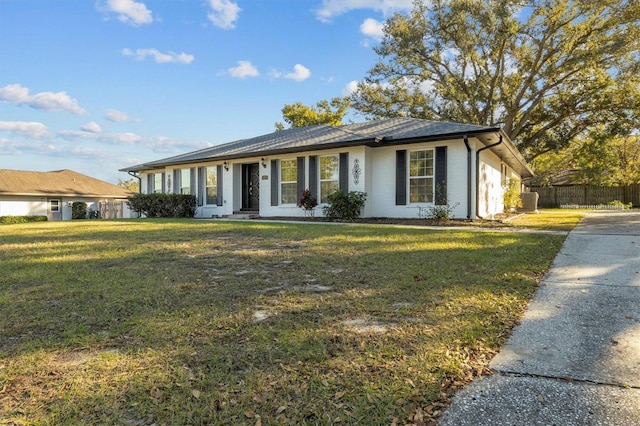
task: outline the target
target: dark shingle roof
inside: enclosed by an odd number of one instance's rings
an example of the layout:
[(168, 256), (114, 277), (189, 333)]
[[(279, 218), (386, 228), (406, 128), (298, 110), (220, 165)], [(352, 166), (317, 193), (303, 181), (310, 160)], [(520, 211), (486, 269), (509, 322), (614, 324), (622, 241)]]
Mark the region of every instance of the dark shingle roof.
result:
[(0, 169), (0, 195), (50, 196), (69, 196), (111, 198), (127, 198), (135, 193), (124, 188), (69, 170), (63, 170), (47, 172), (23, 171), (16, 170)]
[(175, 156), (122, 169), (120, 171), (141, 171), (173, 165), (215, 160), (232, 159), (253, 156), (277, 155), (281, 153), (306, 151), (358, 145), (378, 146), (393, 145), (416, 140), (445, 140), (450, 137), (499, 132), (499, 128), (493, 127), (407, 118), (391, 118), (387, 119), (339, 126), (320, 125), (282, 130), (260, 136), (235, 141)]

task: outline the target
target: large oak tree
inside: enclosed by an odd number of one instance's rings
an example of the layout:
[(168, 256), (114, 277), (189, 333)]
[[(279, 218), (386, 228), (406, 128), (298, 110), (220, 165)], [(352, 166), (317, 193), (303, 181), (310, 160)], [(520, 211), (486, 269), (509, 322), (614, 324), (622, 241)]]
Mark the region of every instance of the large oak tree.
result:
[(461, 122), (502, 127), (529, 159), (566, 146), (576, 137), (587, 134), (592, 128), (633, 116), (640, 108), (639, 70), (640, 34), (640, 1), (631, 0), (415, 0), (413, 9), (408, 15), (396, 14), (385, 23), (383, 41), (375, 50), (380, 59), (352, 96), (353, 107), (370, 118), (401, 116)]
[[(307, 106), (299, 102), (292, 104), (286, 104), (282, 110), (283, 118), (290, 128), (296, 128), (322, 124), (327, 124), (333, 126), (339, 126), (343, 124), (342, 120), (350, 107), (351, 102), (349, 98), (335, 97), (329, 101), (325, 100), (318, 101), (314, 106)], [(285, 125), (280, 122), (275, 123), (276, 130), (281, 130), (285, 129)]]

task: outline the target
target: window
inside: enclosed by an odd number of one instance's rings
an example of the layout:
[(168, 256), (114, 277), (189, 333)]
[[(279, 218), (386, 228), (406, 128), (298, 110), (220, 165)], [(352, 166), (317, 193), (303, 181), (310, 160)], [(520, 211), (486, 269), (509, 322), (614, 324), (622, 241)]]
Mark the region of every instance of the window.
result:
[(154, 183), (153, 192), (156, 193), (162, 193), (163, 187), (162, 177), (162, 173), (155, 173), (154, 176)]
[(297, 204), (297, 159), (280, 160), (280, 166), (281, 198), (281, 204)]
[(180, 172), (180, 194), (190, 195), (191, 174), (191, 170), (189, 169), (181, 169)]
[(55, 199), (51, 199), (53, 200), (50, 200), (50, 211), (53, 212), (59, 212), (60, 210), (60, 200)]
[(339, 189), (339, 159), (338, 155), (334, 155), (330, 156), (320, 156), (320, 203), (327, 203), (327, 196)]
[(206, 205), (217, 205), (217, 192), (218, 194), (217, 185), (217, 167), (206, 167)]
[(414, 151), (410, 152), (409, 165), (409, 190), (411, 203), (428, 202), (433, 202), (434, 170), (434, 159), (433, 150), (422, 150), (420, 151)]

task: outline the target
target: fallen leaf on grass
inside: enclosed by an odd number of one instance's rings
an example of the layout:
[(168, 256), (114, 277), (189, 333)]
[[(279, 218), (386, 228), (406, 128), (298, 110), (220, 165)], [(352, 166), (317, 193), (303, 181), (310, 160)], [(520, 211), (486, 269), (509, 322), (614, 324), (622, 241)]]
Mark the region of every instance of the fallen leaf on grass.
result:
[(192, 393), (192, 394), (196, 399), (200, 399), (201, 393), (199, 390), (193, 389), (191, 393)]

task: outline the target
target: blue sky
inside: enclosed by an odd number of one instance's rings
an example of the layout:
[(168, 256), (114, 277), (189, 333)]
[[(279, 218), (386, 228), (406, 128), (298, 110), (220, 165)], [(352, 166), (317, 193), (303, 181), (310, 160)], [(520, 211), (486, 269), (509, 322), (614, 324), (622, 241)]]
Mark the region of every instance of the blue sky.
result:
[(408, 12), (412, 0), (0, 0), (0, 168), (41, 171), (69, 169), (114, 183), (130, 177), (117, 169), (213, 145), (272, 132), (276, 121), (282, 121), (282, 106), (299, 101), (309, 106), (322, 99), (345, 95), (377, 61), (372, 48), (380, 39), (382, 22), (394, 12)]

